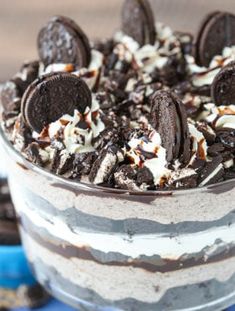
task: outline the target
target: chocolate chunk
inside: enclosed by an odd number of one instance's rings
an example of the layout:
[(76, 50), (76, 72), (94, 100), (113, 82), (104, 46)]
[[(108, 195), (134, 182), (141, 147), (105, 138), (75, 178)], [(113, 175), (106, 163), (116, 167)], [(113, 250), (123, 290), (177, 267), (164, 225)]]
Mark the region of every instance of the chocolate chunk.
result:
[(222, 180), (223, 180), (224, 170), (224, 168), (222, 164), (223, 159), (222, 156), (213, 157), (211, 161), (206, 163), (200, 174), (198, 181), (199, 182), (199, 186), (204, 186), (208, 185), (213, 184)]
[(90, 61), (91, 56), (90, 47), (89, 41), (86, 36), (82, 29), (73, 21), (67, 17), (59, 16), (55, 16), (49, 21), (47, 25), (43, 27), (39, 33), (38, 38), (38, 50), (40, 58), (45, 66), (55, 63), (62, 63), (66, 64), (70, 63), (74, 64), (80, 68), (88, 66)]
[(93, 145), (95, 149), (99, 151), (103, 149), (104, 149), (107, 144), (118, 144), (118, 143), (120, 140), (120, 136), (118, 130), (114, 128), (107, 127), (100, 135), (93, 140)]
[(136, 180), (137, 178), (137, 169), (135, 166), (129, 165), (122, 165), (114, 174), (115, 183), (118, 188), (119, 186), (119, 188), (131, 191), (139, 191), (140, 189), (138, 185)]
[(207, 151), (209, 156), (214, 157), (219, 155), (223, 152), (225, 148), (223, 144), (221, 143), (214, 143), (213, 145), (209, 146), (208, 150)]
[(168, 57), (168, 59), (166, 63), (160, 72), (160, 79), (162, 83), (168, 85), (168, 86), (172, 86), (185, 79), (187, 73), (186, 66), (186, 62), (184, 57), (178, 57), (177, 55), (173, 55)]
[(229, 128), (221, 128), (216, 131), (217, 137), (216, 139), (217, 141), (222, 143), (224, 147), (228, 148), (229, 149), (233, 149), (231, 150), (235, 151), (235, 129)]
[(79, 153), (75, 154), (75, 157), (73, 162), (73, 166), (72, 173), (70, 178), (75, 179), (79, 178), (83, 175), (89, 175), (93, 164), (97, 157), (97, 156), (96, 152), (91, 152), (87, 153)]
[(197, 124), (197, 128), (201, 133), (202, 131), (202, 133), (206, 140), (208, 145), (212, 145), (215, 141), (216, 137), (216, 134), (212, 128), (205, 122), (198, 122)]
[(116, 168), (117, 164), (123, 161), (124, 159), (123, 153), (121, 149), (114, 145), (112, 145), (107, 147), (107, 148), (102, 150), (100, 154), (96, 160), (93, 164), (89, 177), (89, 180), (95, 184), (100, 184), (106, 182), (110, 176), (113, 172), (114, 168)]
[(227, 66), (223, 67), (215, 77), (211, 86), (211, 95), (213, 100), (215, 104), (219, 106), (222, 105), (230, 105), (235, 104), (235, 62), (230, 62)]
[(25, 62), (22, 66), (20, 70), (12, 80), (17, 86), (19, 90), (21, 98), (23, 95), (23, 94), (27, 88), (33, 81), (37, 79), (39, 72), (39, 62), (37, 61), (32, 61), (30, 62)]
[(188, 162), (190, 155), (190, 143), (189, 132), (187, 122), (187, 118), (185, 109), (179, 98), (175, 94), (168, 91), (157, 91), (152, 95), (151, 99), (151, 103), (150, 122), (156, 131), (160, 134), (162, 141), (163, 146), (166, 150), (167, 154), (167, 161), (170, 162), (175, 159), (181, 158), (182, 162)]
[(196, 43), (196, 60), (199, 65), (208, 67), (212, 58), (216, 55), (220, 55), (224, 47), (231, 46), (235, 44), (235, 15), (225, 12), (212, 12), (205, 20), (199, 30)]
[(29, 144), (25, 150), (25, 153), (29, 161), (30, 161), (35, 164), (37, 164), (41, 166), (43, 166), (43, 162), (42, 158), (40, 154), (40, 147), (38, 143), (34, 142), (30, 144)]
[(148, 0), (125, 0), (122, 10), (122, 29), (124, 33), (131, 37), (136, 41), (142, 46), (146, 44), (151, 44), (152, 46), (155, 42), (156, 37), (156, 33), (154, 17), (151, 7)]
[(147, 167), (143, 167), (138, 170), (136, 179), (138, 187), (139, 186), (143, 185), (143, 184), (147, 186), (152, 187), (154, 186), (154, 181), (153, 176), (151, 172)]
[(39, 308), (45, 305), (49, 301), (51, 297), (50, 296), (39, 283), (31, 286), (20, 286), (17, 292), (17, 296), (18, 296), (23, 305), (33, 309), (35, 308)]
[(198, 179), (197, 173), (194, 169), (190, 168), (182, 168), (184, 169), (180, 169), (172, 173), (170, 178), (168, 182), (168, 185), (170, 189), (176, 189), (174, 188), (181, 189), (179, 188), (184, 189), (193, 188), (197, 186), (197, 177)]
[(38, 79), (31, 84), (24, 94), (22, 101), (21, 109), (24, 120), (32, 129), (39, 133), (40, 133), (43, 127), (58, 119), (65, 114), (73, 115), (75, 108), (81, 113), (84, 113), (87, 107), (91, 107), (91, 93), (85, 82), (81, 79), (72, 74), (66, 73), (56, 73), (54, 74), (50, 74)]

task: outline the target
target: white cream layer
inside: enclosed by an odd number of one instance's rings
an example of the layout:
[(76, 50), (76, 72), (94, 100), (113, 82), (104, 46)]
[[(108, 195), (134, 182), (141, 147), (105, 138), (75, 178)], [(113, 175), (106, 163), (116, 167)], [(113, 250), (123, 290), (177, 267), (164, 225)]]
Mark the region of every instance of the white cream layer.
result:
[(157, 272), (151, 273), (141, 269), (130, 267), (122, 267), (103, 265), (93, 262), (76, 258), (67, 259), (43, 247), (35, 241), (26, 233), (24, 233), (24, 243), (30, 261), (37, 263), (37, 259), (41, 260), (46, 266), (54, 268), (66, 279), (76, 285), (93, 290), (104, 298), (110, 300), (116, 300), (130, 298), (145, 302), (152, 303), (159, 301), (168, 289), (202, 283), (208, 280), (212, 280), (216, 279), (220, 282), (226, 282), (234, 274), (235, 258), (231, 258), (226, 260), (215, 263), (211, 263), (207, 265), (197, 266), (185, 269), (164, 273)]
[(198, 253), (208, 246), (208, 253), (211, 247), (214, 249), (216, 240), (221, 240), (221, 243), (216, 244), (217, 247), (230, 243), (235, 243), (235, 225), (231, 225), (230, 227), (216, 227), (209, 230), (191, 234), (183, 234), (173, 238), (165, 236), (161, 234), (135, 235), (132, 239), (125, 234), (112, 234), (100, 233), (77, 230), (74, 233), (67, 225), (67, 224), (58, 217), (52, 217), (43, 213), (38, 206), (38, 211), (35, 210), (30, 201), (30, 207), (22, 194), (13, 192), (13, 198), (17, 197), (16, 207), (18, 210), (19, 214), (24, 213), (31, 221), (36, 226), (45, 229), (53, 236), (80, 247), (87, 246), (106, 253), (111, 252), (117, 252), (133, 258), (137, 258), (141, 255), (151, 256), (158, 255), (163, 258), (175, 260), (186, 254)]

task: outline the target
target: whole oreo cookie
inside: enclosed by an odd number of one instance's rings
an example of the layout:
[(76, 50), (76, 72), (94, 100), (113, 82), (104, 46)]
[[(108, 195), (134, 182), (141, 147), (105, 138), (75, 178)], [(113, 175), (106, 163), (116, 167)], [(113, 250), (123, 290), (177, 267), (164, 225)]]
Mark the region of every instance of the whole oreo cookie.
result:
[(163, 146), (166, 150), (167, 154), (167, 161), (170, 162), (175, 159), (180, 158), (182, 162), (188, 162), (190, 155), (190, 143), (189, 132), (187, 122), (187, 117), (185, 109), (179, 98), (173, 93), (169, 91), (160, 90), (154, 93), (151, 98), (151, 105), (150, 122), (155, 129), (161, 136)]
[(156, 37), (156, 33), (154, 17), (151, 7), (148, 0), (125, 0), (122, 10), (122, 28), (123, 32), (131, 37), (136, 41), (142, 46), (146, 44), (151, 44), (152, 46), (155, 42)]
[(55, 16), (43, 27), (39, 33), (37, 42), (38, 44), (38, 50), (40, 58), (45, 66), (55, 63), (70, 63), (74, 64), (80, 68), (83, 67), (87, 67), (90, 61), (91, 57), (90, 46), (89, 41), (87, 37), (83, 31), (74, 21), (69, 18), (61, 16)]
[(230, 62), (229, 64), (220, 70), (220, 71), (215, 77), (211, 86), (211, 95), (213, 100), (216, 105), (228, 105), (235, 104), (235, 62)]
[(195, 57), (198, 64), (199, 65), (208, 67), (213, 57), (222, 53), (223, 48), (227, 46), (231, 46), (235, 44), (235, 15), (225, 12), (219, 12), (215, 11), (206, 16), (199, 29), (195, 44)]
[(33, 82), (28, 88), (24, 94), (21, 105), (21, 111), (25, 122), (35, 131), (39, 133), (44, 127), (50, 123), (55, 121), (65, 114), (73, 114), (76, 108), (80, 113), (84, 113), (87, 107), (91, 107), (91, 93), (85, 82), (81, 79), (72, 74), (66, 73), (54, 73), (42, 77)]

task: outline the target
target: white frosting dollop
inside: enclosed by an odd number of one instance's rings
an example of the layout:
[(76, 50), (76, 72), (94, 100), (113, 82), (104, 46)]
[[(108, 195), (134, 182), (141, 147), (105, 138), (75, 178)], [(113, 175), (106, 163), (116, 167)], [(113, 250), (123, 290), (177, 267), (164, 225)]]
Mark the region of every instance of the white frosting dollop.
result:
[(211, 104), (204, 107), (206, 108), (208, 112), (206, 117), (206, 121), (209, 123), (213, 124), (216, 128), (231, 128), (235, 129), (235, 105), (231, 105), (225, 106), (226, 105), (216, 106), (215, 104)]
[(91, 60), (89, 65), (88, 68), (83, 68), (76, 70), (75, 66), (72, 64), (67, 64), (59, 63), (51, 64), (47, 66), (42, 74), (43, 75), (50, 73), (57, 72), (69, 72), (79, 77), (82, 77), (85, 81), (91, 90), (95, 85), (96, 83), (99, 78), (100, 72), (102, 68), (103, 62), (104, 57), (103, 54), (98, 51), (93, 49), (92, 51), (91, 49)]
[[(165, 166), (167, 166), (166, 153), (166, 149), (161, 146), (161, 138), (159, 134), (154, 130), (150, 131), (148, 136), (144, 136), (139, 138), (134, 137), (128, 142), (129, 150), (125, 150), (126, 154), (133, 162), (135, 166), (142, 167), (147, 167), (152, 173), (155, 185), (163, 185), (168, 178), (170, 174), (170, 170)], [(146, 156), (145, 153), (151, 155), (150, 157)]]
[(129, 63), (133, 63), (134, 67), (143, 72), (151, 73), (155, 68), (162, 69), (166, 64), (168, 60), (170, 55), (181, 55), (180, 41), (174, 34), (170, 27), (166, 26), (161, 23), (156, 23), (156, 30), (158, 35), (155, 44), (153, 45), (148, 44), (141, 47), (139, 45), (134, 39), (128, 36), (121, 32), (117, 32), (114, 38), (117, 43), (114, 52), (118, 57), (118, 61), (115, 66), (115, 69), (117, 69), (121, 66), (121, 62), (124, 60)]
[(231, 46), (233, 47), (225, 47), (222, 52), (222, 55), (217, 55), (213, 57), (208, 68), (204, 67), (199, 67), (195, 62), (195, 58), (189, 55), (185, 55), (186, 59), (189, 73), (192, 74), (192, 82), (194, 86), (198, 87), (212, 84), (213, 81), (218, 72), (220, 71), (222, 67), (226, 66), (230, 62), (235, 60), (235, 46)]
[(194, 124), (189, 123), (188, 125), (189, 129), (190, 136), (192, 141), (192, 156), (189, 163), (191, 166), (197, 158), (202, 160), (206, 160), (207, 156), (207, 150), (208, 148), (206, 140), (203, 134), (198, 130)]
[(69, 154), (78, 153), (90, 152), (95, 150), (92, 144), (92, 139), (96, 137), (104, 130), (105, 126), (100, 117), (99, 105), (96, 99), (93, 97), (91, 108), (87, 107), (84, 113), (82, 114), (76, 109), (73, 116), (66, 114), (64, 115), (56, 121), (49, 124), (48, 127), (45, 127), (40, 134), (33, 133), (34, 138), (39, 141), (51, 141), (57, 138), (61, 138), (62, 139), (66, 149)]

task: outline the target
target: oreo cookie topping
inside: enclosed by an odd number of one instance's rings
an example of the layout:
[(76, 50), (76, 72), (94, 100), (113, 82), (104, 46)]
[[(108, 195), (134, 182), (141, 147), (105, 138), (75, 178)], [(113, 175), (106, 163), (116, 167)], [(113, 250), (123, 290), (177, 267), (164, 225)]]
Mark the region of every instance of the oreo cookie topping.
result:
[(7, 136), (17, 150), (30, 161), (54, 173), (72, 180), (85, 182), (108, 187), (124, 189), (128, 191), (163, 190), (201, 187), (235, 177), (234, 171), (235, 139), (235, 104), (234, 100), (235, 52), (234, 16), (230, 13), (216, 11), (206, 16), (195, 38), (190, 34), (173, 30), (155, 20), (148, 0), (127, 0), (123, 3), (121, 29), (110, 39), (91, 44), (82, 30), (75, 22), (66, 17), (59, 16), (52, 18), (40, 32), (38, 38), (39, 61), (26, 64), (16, 76), (1, 86), (1, 100), (3, 108), (3, 126)]

